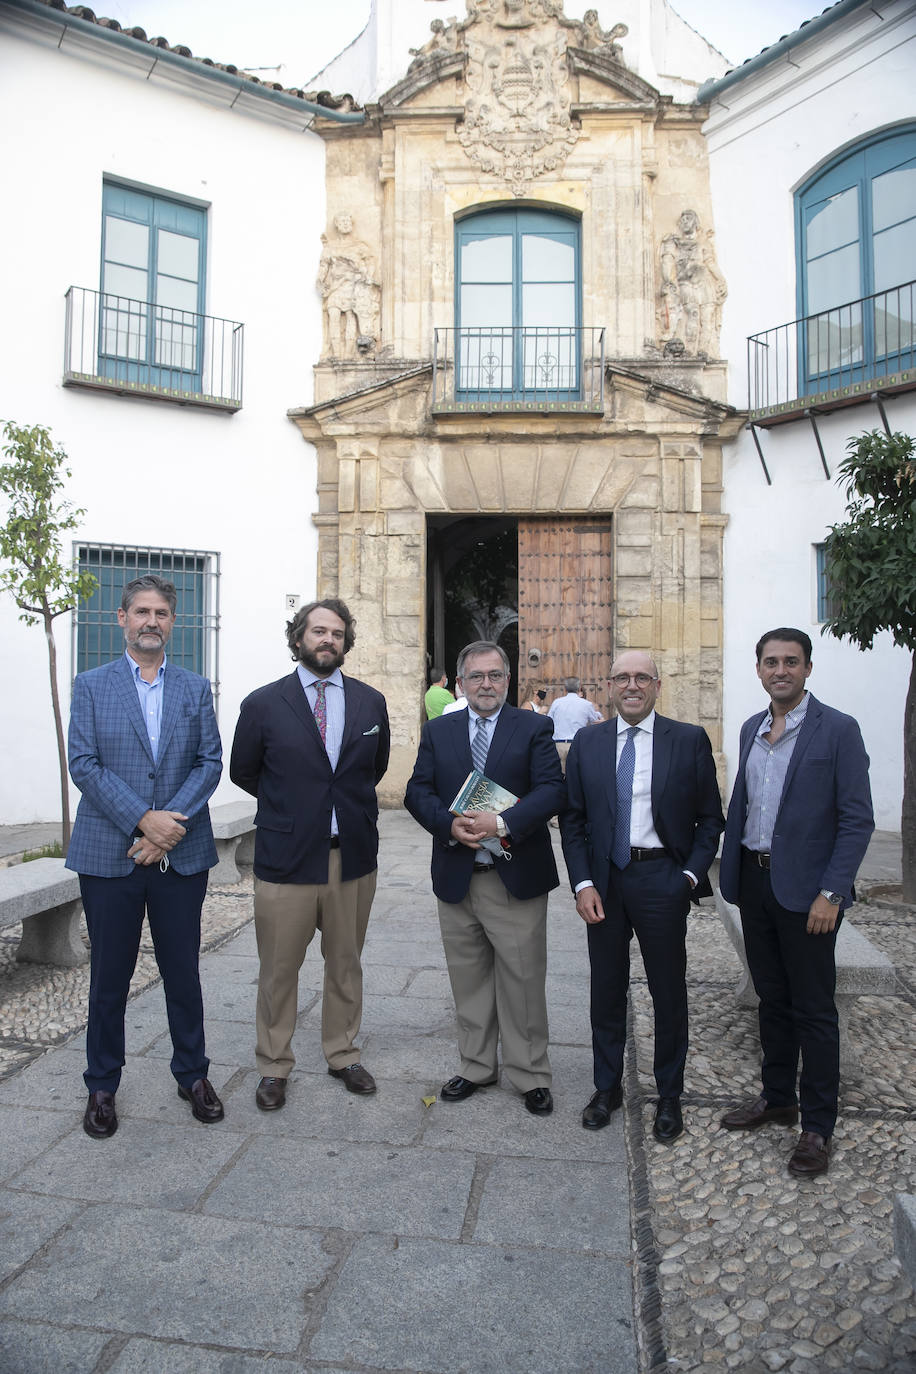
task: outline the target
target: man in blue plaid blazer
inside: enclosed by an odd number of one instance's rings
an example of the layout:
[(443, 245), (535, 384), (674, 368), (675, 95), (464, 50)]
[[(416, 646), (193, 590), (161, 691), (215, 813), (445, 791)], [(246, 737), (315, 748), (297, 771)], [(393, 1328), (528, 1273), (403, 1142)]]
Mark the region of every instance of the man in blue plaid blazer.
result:
[(125, 1009), (146, 913), (163, 983), (173, 1050), (171, 1068), (181, 1097), (189, 1101), (195, 1118), (207, 1124), (222, 1119), (223, 1108), (207, 1077), (199, 969), (200, 921), (209, 870), (217, 861), (207, 803), (221, 776), (221, 746), (208, 680), (167, 662), (165, 648), (175, 621), (176, 593), (173, 583), (152, 574), (132, 580), (124, 590), (117, 620), (125, 633), (126, 651), (119, 659), (76, 676), (69, 733), (69, 772), (82, 794), (65, 865), (78, 873), (91, 947), (86, 1085), (90, 1093), (83, 1128), (94, 1138), (110, 1137), (117, 1129), (115, 1097), (125, 1059)]

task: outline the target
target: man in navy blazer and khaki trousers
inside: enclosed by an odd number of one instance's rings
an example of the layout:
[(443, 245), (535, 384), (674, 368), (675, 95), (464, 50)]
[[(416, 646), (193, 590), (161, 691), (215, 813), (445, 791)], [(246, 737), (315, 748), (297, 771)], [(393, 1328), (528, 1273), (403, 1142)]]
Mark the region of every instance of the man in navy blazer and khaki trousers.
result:
[[(835, 999), (835, 943), (843, 911), (854, 897), (853, 882), (874, 828), (866, 751), (856, 720), (819, 702), (804, 686), (812, 670), (810, 638), (803, 631), (782, 626), (763, 635), (756, 645), (757, 674), (770, 699), (770, 708), (748, 719), (741, 728), (738, 768), (730, 804), (720, 867), (722, 897), (740, 907), (748, 965), (758, 997), (762, 1053), (762, 1095), (727, 1112), (721, 1123), (728, 1130), (754, 1130), (768, 1123), (791, 1125), (797, 1121), (800, 1099), (802, 1132), (787, 1165), (790, 1173), (803, 1178), (828, 1170), (831, 1138), (839, 1104), (839, 1032)], [(796, 1093), (799, 1051), (803, 1068)]]
[(255, 854), (255, 927), (260, 963), (256, 1019), (257, 1105), (263, 1112), (283, 1108), (294, 1057), (291, 1046), (298, 1008), (298, 975), (311, 939), (319, 928), (325, 969), (322, 1015), (322, 1046), (330, 1073), (356, 1094), (375, 1093), (375, 1080), (360, 1062), (355, 1042), (362, 1016), (362, 950), (377, 879), (378, 809), (376, 786), (388, 767), (390, 735), (385, 698), (376, 690), (339, 670), (355, 638), (355, 621), (344, 602), (332, 597), (301, 608), (287, 626), (287, 644), (298, 668), (291, 674), (254, 692), (243, 702), (231, 754), (231, 780), (257, 798)]
[(65, 865), (78, 873), (91, 946), (86, 1084), (90, 1094), (83, 1127), (95, 1139), (113, 1136), (118, 1124), (114, 1101), (125, 1059), (125, 1008), (146, 912), (164, 987), (173, 1051), (171, 1066), (181, 1096), (190, 1102), (194, 1116), (205, 1124), (221, 1120), (224, 1110), (208, 1079), (198, 965), (201, 911), (209, 870), (217, 861), (207, 803), (221, 775), (221, 747), (208, 680), (166, 661), (165, 648), (175, 621), (176, 592), (173, 584), (151, 573), (126, 585), (117, 618), (125, 633), (126, 651), (119, 659), (78, 675), (74, 683), (69, 738), (69, 772), (82, 793)]
[(591, 971), (591, 1003), (595, 1092), (581, 1114), (585, 1129), (601, 1129), (621, 1104), (630, 939), (636, 931), (656, 1015), (654, 1069), (659, 1098), (653, 1128), (657, 1140), (672, 1142), (683, 1130), (680, 1102), (688, 1042), (688, 1014), (686, 980), (686, 923), (691, 901), (712, 893), (707, 876), (724, 822), (710, 741), (701, 727), (671, 720), (654, 712), (661, 682), (653, 659), (632, 649), (619, 655), (612, 666), (609, 689), (617, 717), (575, 735), (567, 760), (568, 809), (559, 817), (563, 848), (578, 913), (586, 923)]

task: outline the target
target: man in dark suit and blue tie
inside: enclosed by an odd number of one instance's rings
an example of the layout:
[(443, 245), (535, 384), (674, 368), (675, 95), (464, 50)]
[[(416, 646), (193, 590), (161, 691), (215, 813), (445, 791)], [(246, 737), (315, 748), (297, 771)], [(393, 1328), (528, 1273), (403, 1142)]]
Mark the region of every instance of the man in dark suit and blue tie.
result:
[[(457, 1012), (460, 1071), (440, 1089), (444, 1101), (459, 1101), (497, 1080), (499, 1040), (504, 1072), (534, 1115), (547, 1115), (553, 1110), (546, 1001), (546, 922), (548, 893), (559, 883), (547, 822), (564, 805), (565, 789), (549, 719), (508, 705), (509, 661), (502, 649), (491, 641), (477, 641), (463, 648), (457, 663), (457, 681), (467, 700), (468, 709), (431, 720), (424, 726), (415, 767), (405, 795), (406, 808), (433, 837), (431, 872), (449, 974)], [(449, 808), (473, 766), (520, 799), (502, 813), (474, 811), (455, 817)], [(510, 858), (494, 857), (481, 841), (505, 839)]]
[(355, 621), (344, 602), (332, 597), (302, 607), (287, 625), (287, 644), (297, 666), (293, 673), (254, 692), (243, 702), (231, 754), (231, 780), (257, 798), (255, 854), (255, 928), (260, 964), (256, 1018), (256, 1060), (261, 1076), (254, 1095), (261, 1111), (276, 1111), (285, 1105), (288, 1078), (295, 1061), (291, 1046), (298, 1008), (298, 975), (311, 939), (319, 928), (325, 968), (322, 1014), (322, 1046), (330, 1073), (356, 1094), (375, 1093), (375, 1079), (360, 1062), (356, 1042), (362, 1015), (362, 951), (376, 885), (378, 843), (376, 786), (388, 767), (390, 735), (386, 704), (381, 692), (339, 671), (355, 639)]
[(125, 1060), (124, 1015), (146, 913), (163, 982), (173, 1050), (171, 1070), (196, 1119), (208, 1124), (223, 1119), (223, 1107), (208, 1080), (199, 971), (200, 920), (209, 869), (217, 862), (207, 803), (221, 776), (221, 747), (208, 680), (168, 662), (165, 651), (176, 617), (175, 585), (151, 573), (126, 585), (117, 619), (125, 634), (126, 652), (119, 659), (78, 675), (74, 683), (69, 738), (69, 772), (82, 794), (65, 865), (78, 873), (91, 947), (86, 1085), (90, 1093), (83, 1128), (94, 1138), (111, 1137), (119, 1126), (114, 1102)]
[[(805, 687), (812, 670), (810, 637), (801, 630), (782, 626), (763, 635), (756, 645), (757, 672), (771, 705), (744, 723), (720, 866), (720, 889), (726, 900), (739, 905), (749, 968), (759, 1000), (759, 1028), (763, 1055), (761, 1096), (736, 1107), (721, 1119), (726, 1130), (754, 1130), (768, 1123), (794, 1125), (801, 1109), (801, 1134), (787, 1165), (790, 1173), (803, 1178), (827, 1172), (839, 1090), (839, 1031), (835, 999), (835, 943), (844, 908), (854, 899), (853, 883), (874, 828), (867, 755), (857, 721), (819, 702)], [(796, 1093), (799, 1055), (803, 1066)]]
[(686, 974), (686, 923), (691, 901), (712, 893), (707, 876), (724, 822), (710, 741), (703, 728), (670, 720), (654, 712), (661, 682), (653, 659), (641, 651), (623, 652), (612, 665), (609, 691), (617, 716), (576, 735), (567, 758), (568, 809), (559, 817), (563, 848), (578, 913), (586, 923), (591, 971), (591, 1007), (595, 1091), (582, 1115), (585, 1129), (601, 1129), (621, 1104), (630, 942), (634, 930), (639, 942), (655, 1013), (654, 1069), (659, 1098), (653, 1128), (657, 1140), (672, 1142), (684, 1130), (680, 1103), (688, 1041)]

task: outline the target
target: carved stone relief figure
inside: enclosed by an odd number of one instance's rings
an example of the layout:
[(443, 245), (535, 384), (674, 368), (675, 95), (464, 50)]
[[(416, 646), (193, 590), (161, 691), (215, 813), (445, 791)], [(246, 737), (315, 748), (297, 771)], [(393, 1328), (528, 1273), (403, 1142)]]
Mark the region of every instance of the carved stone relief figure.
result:
[(366, 352), (374, 345), (378, 338), (380, 289), (375, 258), (368, 246), (352, 236), (353, 222), (349, 214), (341, 213), (334, 218), (335, 237), (329, 240), (327, 235), (322, 235), (323, 248), (317, 281), (324, 303), (326, 342), (326, 357), (355, 357), (358, 350)]
[(660, 276), (658, 318), (659, 334), (665, 353), (717, 357), (718, 351), (722, 304), (727, 294), (727, 286), (716, 264), (712, 230), (702, 232), (698, 215), (693, 209), (687, 209), (680, 215), (676, 230), (662, 239), (659, 258)]
[(584, 13), (579, 37), (576, 41), (577, 45), (586, 50), (602, 51), (607, 55), (617, 58), (621, 57), (621, 51), (616, 42), (617, 38), (627, 37), (628, 29), (625, 24), (615, 24), (612, 29), (605, 31), (601, 27), (596, 9), (589, 9)]

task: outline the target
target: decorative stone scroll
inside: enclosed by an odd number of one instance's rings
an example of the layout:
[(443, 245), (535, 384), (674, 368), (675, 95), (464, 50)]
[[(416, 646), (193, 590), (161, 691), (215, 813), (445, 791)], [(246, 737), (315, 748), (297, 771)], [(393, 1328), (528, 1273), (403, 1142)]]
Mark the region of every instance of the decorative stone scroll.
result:
[(699, 217), (693, 209), (681, 212), (676, 230), (662, 238), (659, 253), (659, 273), (658, 322), (659, 338), (665, 355), (718, 356), (722, 304), (727, 295), (727, 287), (716, 262), (712, 230), (702, 231)]

